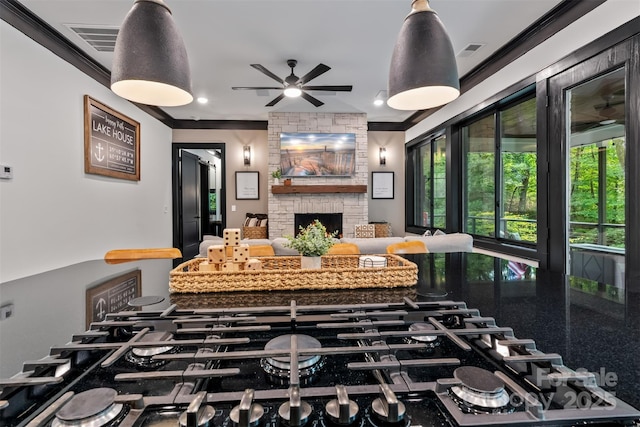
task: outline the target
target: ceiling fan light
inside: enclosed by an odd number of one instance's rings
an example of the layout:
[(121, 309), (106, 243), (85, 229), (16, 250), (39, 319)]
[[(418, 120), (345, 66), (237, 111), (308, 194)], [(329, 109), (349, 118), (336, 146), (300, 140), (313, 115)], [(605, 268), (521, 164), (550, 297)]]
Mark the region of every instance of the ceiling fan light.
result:
[(172, 18), (171, 11), (162, 0), (136, 0), (132, 8), (124, 19), (116, 40), (111, 76), (111, 88), (114, 93), (128, 100), (144, 104), (160, 106), (180, 106), (192, 102), (190, 69), (186, 50), (181, 36)]
[(386, 103), (392, 108), (402, 110), (419, 110), (433, 108), (450, 102), (459, 96), (460, 88), (456, 61), (452, 44), (442, 22), (434, 11), (430, 9), (426, 0), (414, 0), (412, 6), (412, 12), (406, 17), (401, 29), (393, 51), (390, 68), (388, 90), (389, 97)]
[(285, 96), (290, 97), (297, 97), (301, 96), (302, 92), (300, 88), (294, 86), (290, 86), (286, 88), (285, 87), (284, 92), (283, 92)]
[(616, 123), (616, 120), (614, 119), (607, 119), (599, 122), (600, 125), (608, 125)]

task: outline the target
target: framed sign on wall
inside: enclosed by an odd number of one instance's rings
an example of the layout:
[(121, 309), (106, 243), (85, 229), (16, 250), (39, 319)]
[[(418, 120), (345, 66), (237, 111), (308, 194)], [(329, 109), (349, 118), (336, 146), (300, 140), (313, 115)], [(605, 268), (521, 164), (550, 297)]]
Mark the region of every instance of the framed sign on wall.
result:
[(112, 313), (124, 310), (128, 307), (128, 302), (133, 299), (141, 296), (141, 271), (139, 269), (120, 275), (105, 282), (86, 290), (86, 327), (88, 328), (91, 322), (99, 322), (105, 320), (106, 313)]
[(235, 171), (236, 189), (236, 200), (255, 200), (259, 199), (259, 171)]
[(140, 124), (85, 94), (84, 99), (84, 153), (85, 173), (95, 174), (130, 180), (140, 180)]
[(372, 199), (394, 199), (394, 172), (372, 172)]

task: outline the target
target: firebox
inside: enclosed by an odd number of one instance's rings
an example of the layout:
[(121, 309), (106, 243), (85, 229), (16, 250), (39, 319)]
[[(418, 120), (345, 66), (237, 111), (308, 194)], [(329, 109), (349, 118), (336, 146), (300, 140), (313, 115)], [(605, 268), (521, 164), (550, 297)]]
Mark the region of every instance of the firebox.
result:
[(300, 226), (305, 227), (317, 219), (323, 224), (329, 233), (337, 232), (336, 237), (342, 237), (342, 229), (343, 213), (296, 213), (294, 216), (294, 236), (298, 233)]

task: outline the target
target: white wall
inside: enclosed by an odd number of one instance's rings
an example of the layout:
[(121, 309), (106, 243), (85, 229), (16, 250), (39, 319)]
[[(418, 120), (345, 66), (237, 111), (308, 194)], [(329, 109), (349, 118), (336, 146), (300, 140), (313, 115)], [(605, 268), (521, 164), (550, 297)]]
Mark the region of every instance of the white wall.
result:
[[(259, 213), (267, 213), (268, 191), (273, 182), (268, 170), (267, 130), (261, 130), (175, 129), (173, 133), (173, 142), (178, 143), (196, 143), (223, 142), (226, 146), (227, 224), (228, 228), (240, 228), (246, 212)], [(404, 203), (404, 132), (368, 132), (368, 179), (367, 186), (371, 185), (371, 171), (393, 171), (395, 175), (395, 198), (391, 200), (372, 200), (369, 194), (369, 221), (390, 221), (395, 236), (405, 236)], [(236, 170), (257, 170), (260, 174), (260, 200), (235, 200), (235, 175)], [(242, 149), (243, 145), (250, 145), (252, 150), (252, 161), (249, 167), (242, 165)], [(378, 154), (380, 146), (387, 146), (387, 166), (379, 166)], [(236, 205), (237, 211), (231, 212), (231, 205)]]
[[(369, 207), (368, 213), (369, 221), (385, 221), (391, 224), (393, 236), (405, 236), (405, 157), (404, 132), (369, 132), (368, 135)], [(372, 171), (394, 172), (394, 199), (371, 199), (371, 175)], [(386, 165), (380, 165), (379, 158), (379, 147), (385, 147), (387, 156)]]
[[(13, 180), (0, 180), (0, 283), (91, 259), (101, 259), (106, 251), (113, 248), (158, 247), (172, 246), (171, 193), (171, 129), (149, 116), (134, 105), (118, 97), (109, 90), (4, 22), (0, 22), (0, 164), (13, 167)], [(84, 174), (83, 98), (86, 94), (141, 123), (141, 180), (137, 182)]]
[[(267, 196), (268, 186), (271, 182), (268, 170), (267, 130), (227, 130), (205, 129), (175, 129), (173, 133), (173, 142), (178, 143), (225, 143), (226, 187), (226, 224), (228, 228), (241, 228), (247, 213), (267, 213)], [(235, 175), (235, 171), (259, 171), (259, 200), (235, 200)], [(243, 162), (243, 149), (244, 145), (250, 145), (252, 152), (251, 166), (245, 166)], [(232, 206), (236, 206), (236, 212), (232, 211)]]
[[(406, 132), (406, 141), (408, 142), (427, 132), (434, 130), (444, 122), (480, 104), (495, 94), (524, 79), (532, 76), (571, 53), (627, 22), (640, 15), (640, 0), (608, 0), (591, 12), (570, 25), (479, 84), (461, 96), (456, 100), (445, 106)], [(539, 75), (538, 79), (550, 77), (545, 75)]]

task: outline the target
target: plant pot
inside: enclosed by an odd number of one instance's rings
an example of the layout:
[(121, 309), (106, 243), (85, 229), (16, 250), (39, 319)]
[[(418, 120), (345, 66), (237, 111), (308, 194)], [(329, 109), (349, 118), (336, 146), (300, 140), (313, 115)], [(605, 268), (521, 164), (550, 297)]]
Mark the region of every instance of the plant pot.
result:
[(274, 178), (274, 185), (279, 185), (279, 178)]
[(320, 269), (321, 267), (321, 257), (319, 256), (301, 256), (301, 269)]
[(291, 179), (285, 179), (284, 181), (284, 185), (286, 186), (290, 186), (292, 183)]

